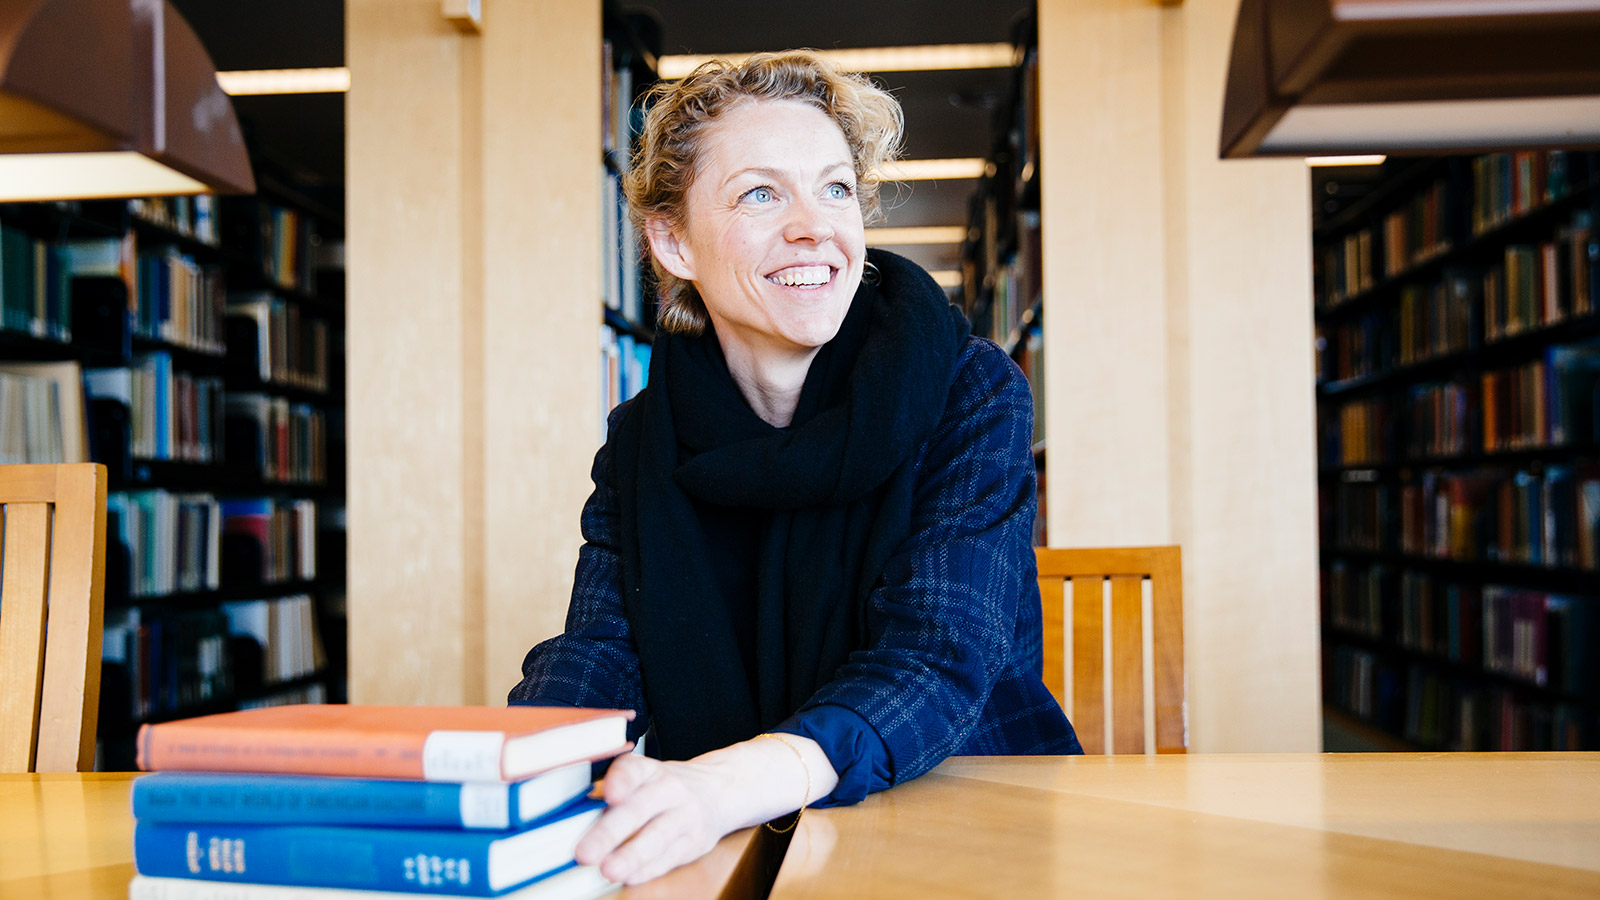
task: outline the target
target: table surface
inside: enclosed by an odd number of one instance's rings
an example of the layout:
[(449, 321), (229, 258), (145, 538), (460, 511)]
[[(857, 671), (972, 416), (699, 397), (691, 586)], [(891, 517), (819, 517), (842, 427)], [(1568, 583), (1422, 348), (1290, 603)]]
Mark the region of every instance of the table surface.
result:
[[(1600, 753), (1543, 754), (1306, 754), (952, 759), (921, 778), (844, 809), (808, 811), (796, 829), (771, 891), (774, 900), (1029, 896), (1194, 897), (1600, 897)], [(133, 873), (128, 774), (0, 775), (0, 898), (124, 898)], [(706, 860), (615, 896), (623, 900), (664, 900), (749, 894), (749, 868), (777, 864), (772, 839), (749, 830), (728, 836)]]

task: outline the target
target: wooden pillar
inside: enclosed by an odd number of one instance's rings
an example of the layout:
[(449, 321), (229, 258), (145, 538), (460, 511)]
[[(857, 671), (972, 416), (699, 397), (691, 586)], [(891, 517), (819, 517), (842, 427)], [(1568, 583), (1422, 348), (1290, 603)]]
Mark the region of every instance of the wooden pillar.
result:
[(599, 297), (599, 3), (485, 1), (483, 35), (462, 35), (443, 18), (438, 0), (347, 0), (347, 57), (353, 80), (347, 103), (348, 412), (350, 693), (354, 703), (502, 703), (526, 648), (558, 628), (579, 540), (576, 522), (598, 430), (597, 332)]
[(1217, 143), (1224, 72), (1237, 0), (1192, 0), (1164, 9), (1144, 0), (1043, 0), (1039, 2), (1049, 535), (1053, 546), (1182, 545), (1191, 748), (1198, 751), (1316, 750), (1320, 745), (1319, 719), (1314, 424), (1308, 176), (1301, 161), (1218, 161)]

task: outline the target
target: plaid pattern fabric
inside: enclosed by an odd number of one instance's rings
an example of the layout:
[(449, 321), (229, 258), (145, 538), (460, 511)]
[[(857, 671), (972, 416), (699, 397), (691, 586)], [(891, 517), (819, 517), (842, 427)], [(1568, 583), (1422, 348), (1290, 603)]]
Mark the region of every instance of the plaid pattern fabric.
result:
[[(909, 535), (889, 561), (868, 606), (868, 641), (798, 713), (829, 703), (853, 710), (874, 728), (888, 755), (894, 783), (918, 776), (950, 755), (1059, 754), (1082, 752), (1070, 725), (1042, 683), (1040, 606), (1031, 536), (1035, 507), (1035, 471), (1031, 453), (1032, 399), (1024, 376), (998, 346), (981, 338), (968, 339), (939, 427), (914, 460), (918, 475)], [(510, 702), (548, 702), (638, 710), (637, 732), (649, 721), (638, 665), (620, 595), (621, 568), (617, 553), (617, 499), (609, 477), (609, 451), (604, 446), (596, 456), (592, 474), (597, 488), (584, 507), (581, 525), (584, 538), (565, 633), (533, 647), (524, 662), (524, 679), (510, 692)]]

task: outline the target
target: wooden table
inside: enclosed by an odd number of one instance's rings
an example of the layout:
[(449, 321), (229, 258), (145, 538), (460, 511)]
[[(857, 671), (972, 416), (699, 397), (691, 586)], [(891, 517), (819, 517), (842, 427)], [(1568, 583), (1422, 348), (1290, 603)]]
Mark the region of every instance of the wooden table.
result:
[[(1193, 755), (1185, 757), (957, 758), (923, 777), (846, 809), (809, 811), (795, 830), (772, 889), (773, 900), (837, 898), (1146, 897), (1171, 898), (1600, 897), (1600, 754)], [(132, 873), (128, 774), (0, 776), (0, 898), (123, 899)], [(615, 896), (620, 900), (748, 896), (749, 870), (777, 864), (782, 844), (747, 831), (730, 836), (704, 861)]]

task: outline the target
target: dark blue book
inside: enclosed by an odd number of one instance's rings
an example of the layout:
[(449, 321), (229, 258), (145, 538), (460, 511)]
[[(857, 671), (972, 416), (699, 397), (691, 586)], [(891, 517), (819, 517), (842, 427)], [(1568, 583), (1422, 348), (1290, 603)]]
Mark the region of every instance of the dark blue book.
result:
[(585, 799), (539, 820), (524, 830), (509, 832), (343, 826), (136, 823), (134, 842), (135, 865), (139, 875), (229, 882), (394, 891), (459, 896), (497, 896), (571, 864), (577, 842), (603, 810), (602, 801)]
[(133, 815), (142, 822), (203, 823), (342, 825), (374, 825), (427, 828), (518, 829), (585, 796), (592, 787), (590, 763), (573, 764), (517, 783), (460, 783), (288, 775), (228, 774), (191, 772), (163, 772), (136, 778), (132, 791)]

